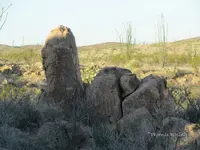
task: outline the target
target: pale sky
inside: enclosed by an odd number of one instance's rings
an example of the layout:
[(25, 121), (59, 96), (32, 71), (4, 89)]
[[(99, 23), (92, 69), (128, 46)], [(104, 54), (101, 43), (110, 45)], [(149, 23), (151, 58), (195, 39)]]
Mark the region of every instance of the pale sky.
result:
[(78, 46), (94, 44), (106, 42), (119, 42), (118, 36), (116, 30), (121, 34), (124, 30), (124, 23), (131, 22), (135, 37), (137, 42), (155, 42), (155, 26), (160, 14), (163, 14), (168, 24), (168, 41), (180, 40), (186, 38), (200, 36), (200, 0), (97, 0), (23, 0), (0, 0), (0, 8), (8, 5), (12, 2), (12, 5), (8, 11), (8, 18), (6, 23), (2, 30), (0, 30), (0, 44), (12, 45), (13, 41), (15, 46), (17, 45), (21, 45), (23, 37), (25, 45), (32, 44), (42, 44), (50, 31), (52, 29), (61, 24), (70, 27), (75, 36), (76, 40)]

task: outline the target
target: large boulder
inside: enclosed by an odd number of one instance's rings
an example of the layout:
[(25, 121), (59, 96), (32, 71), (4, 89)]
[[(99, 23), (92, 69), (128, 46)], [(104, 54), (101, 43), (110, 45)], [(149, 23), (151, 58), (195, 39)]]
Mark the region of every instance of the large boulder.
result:
[(143, 107), (138, 109), (137, 109), (133, 112), (125, 116), (121, 119), (119, 121), (117, 125), (117, 126), (119, 133), (119, 138), (122, 140), (127, 140), (132, 144), (132, 148), (135, 149), (146, 150), (151, 148), (151, 144), (153, 140), (153, 137), (150, 136), (150, 132), (151, 133), (155, 132), (155, 127), (156, 125), (153, 118), (149, 112), (145, 107)]
[(174, 106), (172, 102), (168, 98), (168, 92), (166, 86), (166, 81), (160, 77), (158, 76), (148, 75), (150, 76), (148, 76), (142, 80), (139, 86), (136, 91), (131, 94), (125, 98), (122, 104), (122, 107), (124, 116), (129, 114), (129, 113), (133, 112), (138, 108), (142, 107), (146, 107), (152, 115), (152, 116), (157, 118), (157, 119), (161, 120), (165, 117), (170, 115), (170, 113), (173, 114)]
[(196, 127), (196, 124), (192, 124), (189, 122), (185, 120), (178, 118), (172, 117), (168, 117), (163, 120), (163, 126), (160, 132), (154, 135), (157, 135), (155, 139), (155, 144), (154, 149), (157, 150), (163, 149), (172, 150), (176, 149), (177, 150), (199, 150), (200, 148), (200, 129)]
[(57, 102), (61, 102), (65, 101), (69, 106), (69, 103), (73, 103), (72, 100), (77, 96), (81, 97), (82, 92), (83, 88), (80, 71), (79, 64), (77, 49), (74, 35), (73, 34), (70, 29), (64, 26), (60, 26), (52, 30), (48, 37), (42, 50), (42, 55), (43, 69), (44, 67), (47, 83), (47, 88), (46, 90), (48, 98), (51, 101)]
[[(122, 111), (122, 107), (121, 109), (123, 99), (122, 95), (125, 95), (131, 91), (131, 90), (134, 91), (136, 86), (133, 84), (138, 83), (134, 80), (139, 80), (135, 77), (132, 77), (130, 74), (132, 74), (130, 70), (122, 68), (116, 67), (105, 67), (98, 73), (87, 90), (87, 98), (89, 99), (89, 103), (91, 103), (91, 108), (93, 108), (94, 109), (93, 114), (95, 116), (99, 116), (112, 122), (115, 122), (119, 120), (123, 116)], [(120, 80), (121, 76), (122, 77), (124, 78)], [(125, 74), (128, 74), (126, 77)], [(125, 84), (130, 84), (130, 87), (129, 85)], [(129, 89), (132, 88), (134, 89)]]
[(140, 81), (135, 74), (129, 73), (125, 73), (127, 74), (122, 75), (120, 79), (120, 85), (122, 92), (122, 97), (123, 99), (135, 91), (139, 85)]

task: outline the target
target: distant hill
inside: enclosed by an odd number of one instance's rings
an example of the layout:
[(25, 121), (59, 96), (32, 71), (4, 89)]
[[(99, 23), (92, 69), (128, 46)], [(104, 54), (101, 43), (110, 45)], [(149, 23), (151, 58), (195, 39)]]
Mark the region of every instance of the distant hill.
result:
[[(96, 49), (111, 48), (115, 48), (121, 46), (121, 43), (119, 42), (107, 42), (103, 43), (95, 44), (91, 45), (79, 46), (79, 50), (83, 50), (94, 49), (94, 48)], [(42, 49), (42, 45), (33, 45), (17, 46), (11, 46), (3, 44), (0, 44), (0, 51), (4, 50), (17, 49), (27, 49), (40, 50)], [(200, 42), (200, 36), (199, 36), (197, 37), (196, 37), (185, 39), (180, 40), (172, 42), (170, 43), (180, 43), (184, 44), (185, 42), (185, 44), (189, 42)]]
[(111, 48), (119, 47), (121, 44), (120, 42), (106, 42), (104, 43), (103, 43), (91, 45), (82, 46), (78, 47), (80, 50), (86, 50), (95, 48), (96, 49)]
[(200, 41), (200, 36), (196, 37), (194, 37), (180, 40), (174, 42), (188, 42), (189, 41), (196, 42)]

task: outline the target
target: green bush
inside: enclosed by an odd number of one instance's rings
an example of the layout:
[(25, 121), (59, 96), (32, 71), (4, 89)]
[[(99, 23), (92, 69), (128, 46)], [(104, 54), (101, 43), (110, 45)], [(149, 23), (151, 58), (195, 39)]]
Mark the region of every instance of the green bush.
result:
[(182, 88), (176, 88), (172, 90), (172, 93), (171, 93), (178, 108), (180, 108), (182, 111), (181, 117), (182, 117), (187, 120), (191, 122), (192, 123), (200, 123), (200, 99), (196, 99), (192, 98), (191, 91), (191, 89), (184, 87), (180, 87)]
[(26, 86), (24, 86), (18, 87), (17, 85), (9, 84), (5, 84), (1, 90), (0, 91), (0, 100), (4, 100), (4, 101), (8, 100), (12, 100), (16, 101), (19, 100), (23, 100), (25, 98), (30, 97), (31, 99), (36, 97), (40, 94), (40, 90), (36, 88), (30, 88)]
[(196, 123), (200, 125), (200, 103), (198, 103), (194, 102), (198, 100), (192, 100), (194, 101), (190, 101), (192, 102), (190, 103), (185, 111), (185, 115), (184, 118), (192, 123)]
[(7, 84), (1, 89), (0, 94), (0, 100), (20, 100), (24, 98), (25, 96), (26, 98), (27, 91), (28, 89), (24, 87), (22, 87), (20, 88), (15, 86), (11, 84)]
[(100, 67), (96, 65), (92, 65), (90, 66), (85, 67), (87, 68), (82, 68), (81, 71), (82, 80), (86, 83), (91, 83), (91, 82), (99, 71), (100, 69)]

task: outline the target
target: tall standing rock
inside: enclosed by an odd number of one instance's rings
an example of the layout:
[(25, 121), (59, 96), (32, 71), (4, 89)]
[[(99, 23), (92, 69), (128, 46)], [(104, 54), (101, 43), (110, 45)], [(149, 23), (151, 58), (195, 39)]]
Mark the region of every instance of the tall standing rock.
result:
[(72, 101), (75, 97), (76, 96), (80, 96), (83, 90), (82, 88), (83, 88), (80, 71), (79, 65), (78, 54), (74, 35), (73, 34), (70, 29), (64, 26), (59, 26), (51, 31), (48, 37), (42, 50), (43, 68), (44, 68), (47, 82), (47, 89), (46, 89), (48, 100), (58, 103), (63, 102), (67, 103)]

